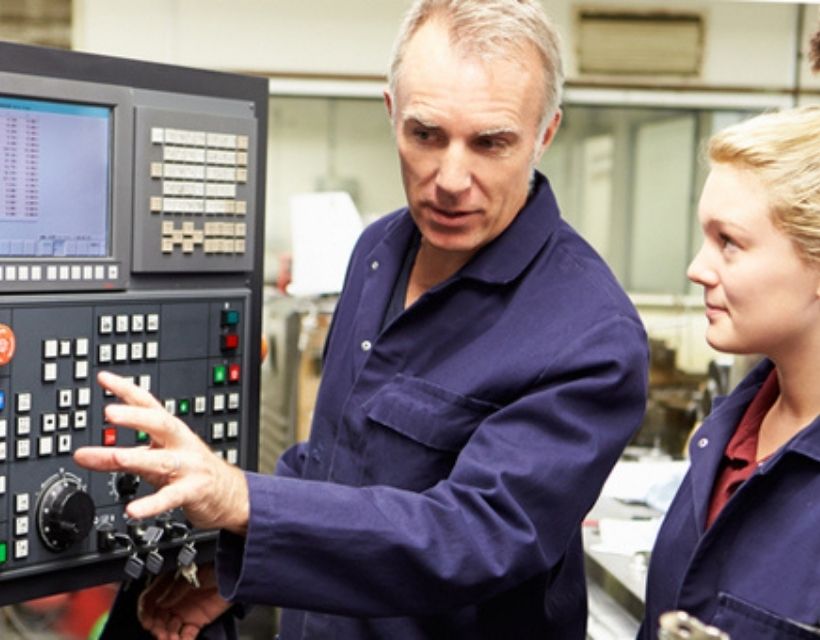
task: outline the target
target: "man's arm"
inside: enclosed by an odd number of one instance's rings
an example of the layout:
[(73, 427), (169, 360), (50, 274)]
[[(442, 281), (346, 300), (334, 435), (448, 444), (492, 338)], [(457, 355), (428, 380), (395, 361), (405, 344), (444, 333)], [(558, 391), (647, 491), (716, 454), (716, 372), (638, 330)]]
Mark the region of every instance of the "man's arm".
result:
[(222, 536), (218, 561), (223, 596), (233, 599), (359, 616), (432, 615), (493, 597), (539, 575), (546, 577), (559, 567), (570, 543), (577, 538), (581, 521), (594, 502), (610, 470), (642, 419), (645, 405), (647, 356), (644, 331), (632, 318), (615, 318), (590, 328), (559, 352), (527, 394), (483, 421), (460, 454), (449, 477), (421, 494), (385, 486), (357, 487), (248, 474), (252, 515), (246, 539)]

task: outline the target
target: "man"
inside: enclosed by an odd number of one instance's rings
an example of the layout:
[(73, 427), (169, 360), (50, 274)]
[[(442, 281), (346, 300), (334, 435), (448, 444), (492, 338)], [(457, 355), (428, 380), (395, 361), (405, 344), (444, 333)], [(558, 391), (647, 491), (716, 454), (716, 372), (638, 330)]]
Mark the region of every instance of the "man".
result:
[[(631, 305), (600, 257), (562, 221), (547, 180), (533, 169), (559, 128), (562, 73), (556, 35), (537, 0), (416, 0), (399, 34), (385, 100), (395, 133), (408, 205), (366, 228), (355, 249), (327, 341), (325, 364), (310, 440), (284, 453), (274, 478), (245, 473), (215, 458), (203, 444), (144, 391), (104, 373), (99, 381), (127, 403), (107, 408), (110, 422), (148, 431), (153, 449), (86, 449), (76, 452), (77, 462), (99, 470), (126, 469), (139, 473), (160, 490), (127, 506), (131, 517), (146, 517), (181, 505), (195, 526), (221, 528), (217, 561), (219, 593), (228, 600), (282, 605), (281, 638), (388, 638), (392, 640), (440, 638), (585, 638), (586, 606), (580, 526), (615, 461), (641, 421), (645, 405), (647, 350), (644, 329)], [(179, 586), (171, 599), (152, 592), (142, 598), (142, 621), (160, 637), (169, 632), (188, 637), (225, 608), (207, 571), (203, 596)]]

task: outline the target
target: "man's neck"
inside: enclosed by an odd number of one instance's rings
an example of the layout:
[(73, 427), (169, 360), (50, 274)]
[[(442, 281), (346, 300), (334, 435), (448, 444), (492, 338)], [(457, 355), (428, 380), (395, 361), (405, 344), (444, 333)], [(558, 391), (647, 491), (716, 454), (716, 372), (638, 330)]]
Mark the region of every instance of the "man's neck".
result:
[(432, 246), (422, 238), (421, 243), (414, 262), (409, 279), (405, 301), (405, 308), (409, 307), (417, 299), (428, 290), (449, 278), (462, 268), (472, 257), (476, 251), (464, 252), (443, 251)]

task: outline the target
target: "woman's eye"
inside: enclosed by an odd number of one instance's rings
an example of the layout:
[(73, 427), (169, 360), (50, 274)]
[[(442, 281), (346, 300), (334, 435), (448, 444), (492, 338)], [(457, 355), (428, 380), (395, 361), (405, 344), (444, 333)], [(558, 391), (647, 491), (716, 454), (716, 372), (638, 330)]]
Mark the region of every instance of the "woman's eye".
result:
[(731, 237), (724, 233), (720, 233), (719, 236), (720, 244), (721, 248), (725, 250), (728, 249), (732, 249), (737, 248), (737, 245)]

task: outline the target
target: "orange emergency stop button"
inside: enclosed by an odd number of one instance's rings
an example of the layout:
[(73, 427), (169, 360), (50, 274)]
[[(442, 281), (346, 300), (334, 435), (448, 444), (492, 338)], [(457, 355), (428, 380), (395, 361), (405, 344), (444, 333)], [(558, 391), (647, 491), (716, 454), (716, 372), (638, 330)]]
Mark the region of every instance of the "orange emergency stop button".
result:
[(16, 341), (14, 333), (9, 325), (0, 324), (0, 366), (4, 366), (10, 362), (14, 355), (16, 345)]

